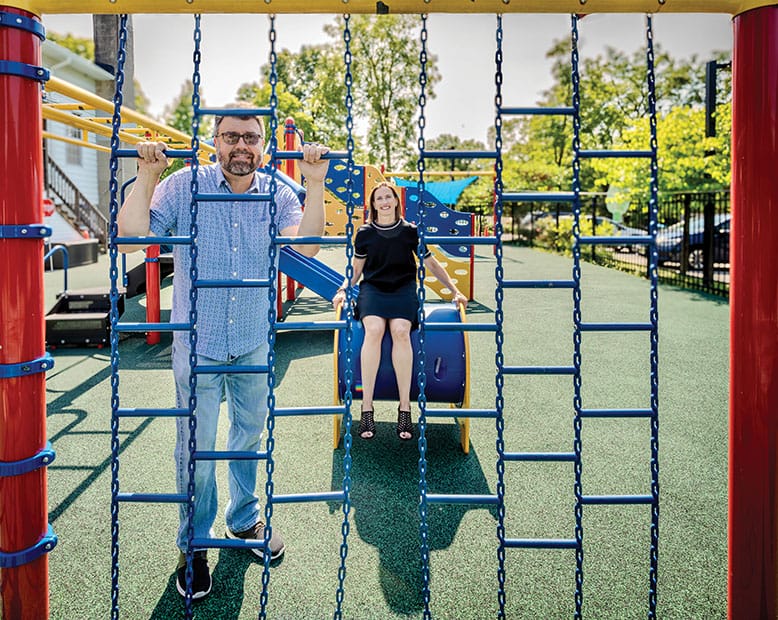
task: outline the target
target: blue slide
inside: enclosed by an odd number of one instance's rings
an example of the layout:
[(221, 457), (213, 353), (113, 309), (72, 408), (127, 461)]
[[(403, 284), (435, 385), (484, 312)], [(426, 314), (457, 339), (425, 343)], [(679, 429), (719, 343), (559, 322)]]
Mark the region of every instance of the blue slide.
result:
[(331, 300), (335, 295), (339, 287), (343, 284), (344, 276), (315, 258), (307, 257), (288, 246), (283, 246), (280, 252), (279, 263), (279, 269), (284, 273), (326, 300)]

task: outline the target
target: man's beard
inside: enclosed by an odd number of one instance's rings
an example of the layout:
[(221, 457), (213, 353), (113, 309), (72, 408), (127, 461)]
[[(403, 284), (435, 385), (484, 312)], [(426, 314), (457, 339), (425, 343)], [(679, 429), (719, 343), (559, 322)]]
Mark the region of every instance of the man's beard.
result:
[[(247, 151), (233, 151), (228, 158), (220, 158), (220, 162), (224, 170), (233, 175), (238, 176), (246, 176), (251, 174), (257, 169), (256, 160), (253, 154)], [(243, 160), (235, 160), (231, 158), (235, 155), (248, 155), (250, 159), (249, 161)]]

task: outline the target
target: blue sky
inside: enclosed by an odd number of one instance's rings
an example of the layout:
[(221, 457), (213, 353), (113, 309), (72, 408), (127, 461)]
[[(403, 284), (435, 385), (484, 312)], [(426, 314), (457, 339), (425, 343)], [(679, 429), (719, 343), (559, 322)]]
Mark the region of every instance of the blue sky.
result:
[[(443, 80), (436, 88), (437, 98), (428, 102), (427, 138), (446, 133), (484, 141), (493, 119), (495, 27), (496, 19), (493, 15), (466, 15), (432, 14), (428, 20), (428, 49), (437, 56)], [(268, 60), (268, 17), (263, 15), (203, 15), (202, 20), (202, 94), (208, 106), (220, 106), (232, 101), (240, 84), (257, 80), (259, 67)], [(133, 19), (135, 33), (136, 75), (151, 102), (151, 113), (158, 114), (178, 94), (184, 81), (192, 75), (192, 41), (193, 17), (188, 15), (135, 15)], [(505, 105), (533, 105), (540, 93), (551, 85), (545, 53), (556, 39), (569, 39), (570, 19), (565, 15), (511, 14), (504, 17), (504, 73), (503, 100)], [(688, 58), (695, 54), (701, 63), (707, 61), (714, 50), (730, 50), (732, 43), (731, 17), (727, 15), (695, 14), (661, 14), (654, 17), (654, 43), (678, 58)], [(593, 56), (601, 53), (606, 45), (632, 52), (645, 46), (645, 18), (641, 15), (590, 15), (580, 22), (580, 50), (582, 55)], [(303, 45), (330, 41), (323, 31), (323, 24), (332, 22), (332, 15), (279, 15), (276, 20), (277, 49), (297, 50)], [(43, 15), (43, 24), (51, 31), (92, 37), (91, 15)]]

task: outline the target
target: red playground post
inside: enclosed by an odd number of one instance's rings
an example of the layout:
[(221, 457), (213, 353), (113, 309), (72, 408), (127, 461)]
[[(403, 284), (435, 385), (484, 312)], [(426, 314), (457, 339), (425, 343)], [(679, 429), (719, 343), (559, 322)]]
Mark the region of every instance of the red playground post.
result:
[(778, 616), (778, 173), (778, 5), (747, 11), (734, 18), (732, 154), (732, 202), (730, 315), (731, 319), (730, 349), (729, 517), (728, 617), (732, 620), (775, 620)]
[(43, 180), (41, 82), (47, 80), (47, 72), (41, 66), (41, 42), (45, 35), (41, 22), (32, 13), (0, 5), (0, 134), (4, 143), (0, 160), (0, 617), (10, 620), (41, 620), (49, 617), (48, 572), (47, 552), (57, 543), (47, 524), (46, 466), (54, 457), (46, 441), (46, 403), (45, 372), (54, 362), (45, 354), (43, 263), (43, 239), (49, 232), (43, 225)]

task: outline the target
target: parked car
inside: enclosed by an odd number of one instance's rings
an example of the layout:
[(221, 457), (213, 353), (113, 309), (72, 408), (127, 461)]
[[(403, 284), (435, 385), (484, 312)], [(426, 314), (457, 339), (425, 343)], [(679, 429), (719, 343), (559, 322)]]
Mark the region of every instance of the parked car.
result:
[[(627, 237), (648, 236), (647, 230), (630, 227), (615, 221), (610, 218), (596, 215), (594, 227), (591, 227), (591, 214), (581, 215), (582, 233), (587, 236), (593, 235), (607, 237), (618, 237), (622, 236)], [(541, 226), (555, 226), (556, 222), (556, 216), (552, 213), (536, 220), (539, 227), (535, 230), (539, 231)], [(610, 246), (619, 252), (636, 252), (640, 250), (642, 246), (635, 244), (627, 244)], [(567, 213), (559, 215), (559, 221), (572, 221), (574, 215)]]
[[(680, 263), (684, 230), (684, 223), (680, 222), (660, 230), (657, 235), (657, 246), (659, 263), (670, 262)], [(704, 264), (703, 259), (704, 220), (703, 214), (695, 214), (689, 219), (688, 236), (689, 255), (686, 267), (691, 270), (701, 270)], [(713, 263), (729, 263), (729, 246), (730, 214), (716, 214), (714, 218), (713, 239)]]

